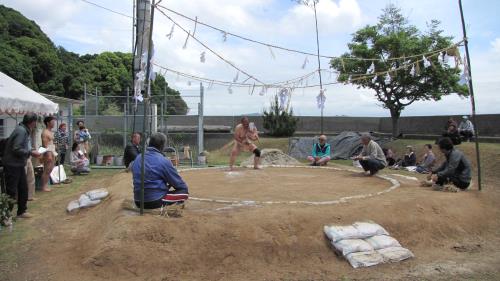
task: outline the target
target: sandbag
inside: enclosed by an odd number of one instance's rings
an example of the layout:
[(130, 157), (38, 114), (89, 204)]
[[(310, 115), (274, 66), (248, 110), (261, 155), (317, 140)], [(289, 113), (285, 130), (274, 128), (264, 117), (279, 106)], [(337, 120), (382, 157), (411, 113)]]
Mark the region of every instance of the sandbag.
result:
[(380, 249), (375, 252), (379, 253), (383, 258), (385, 263), (386, 262), (398, 262), (410, 258), (414, 257), (413, 253), (409, 250), (405, 248), (401, 247), (390, 247), (388, 248)]
[(375, 223), (367, 222), (356, 222), (352, 225), (356, 228), (360, 235), (360, 238), (366, 238), (378, 235), (389, 235), (387, 231), (381, 226)]
[(99, 188), (101, 189), (96, 189), (89, 191), (85, 193), (92, 201), (96, 200), (103, 199), (109, 195), (109, 194), (108, 190), (104, 188)]
[(377, 250), (385, 248), (396, 247), (401, 247), (400, 243), (397, 240), (390, 236), (384, 235), (376, 235), (378, 236), (373, 236), (364, 240), (372, 247), (373, 247), (374, 250)]
[(367, 267), (379, 264), (383, 262), (384, 260), (383, 256), (376, 251), (369, 251), (367, 252), (359, 252), (351, 253), (346, 256), (345, 256), (353, 268), (366, 267)]
[(372, 246), (368, 243), (365, 241), (361, 239), (343, 239), (345, 240), (341, 240), (334, 243), (332, 242), (333, 245), (338, 252), (344, 256), (354, 252), (365, 252), (372, 251), (374, 250)]
[(67, 212), (72, 213), (76, 212), (80, 207), (79, 200), (74, 200), (70, 202), (69, 203), (67, 207)]
[(350, 226), (324, 226), (324, 231), (326, 235), (332, 242), (336, 242), (340, 240), (347, 239), (353, 239), (364, 238), (354, 226), (348, 225)]
[(82, 208), (91, 207), (97, 205), (102, 201), (100, 200), (91, 200), (86, 194), (82, 194), (79, 199), (78, 201), (81, 209)]

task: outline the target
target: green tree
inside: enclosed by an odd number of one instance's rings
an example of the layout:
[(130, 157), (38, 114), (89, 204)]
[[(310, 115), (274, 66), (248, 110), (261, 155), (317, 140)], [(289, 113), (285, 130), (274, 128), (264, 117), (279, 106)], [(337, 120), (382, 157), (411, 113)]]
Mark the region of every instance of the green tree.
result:
[[(442, 35), (443, 31), (439, 29), (439, 22), (434, 20), (430, 23), (428, 32), (422, 33), (414, 26), (409, 24), (407, 18), (403, 16), (400, 8), (391, 4), (382, 10), (383, 14), (379, 18), (378, 24), (371, 26), (367, 26), (357, 31), (353, 36), (352, 41), (348, 44), (349, 52), (331, 61), (331, 66), (340, 72), (339, 81), (352, 83), (360, 88), (374, 89), (376, 98), (390, 111), (392, 122), (392, 136), (398, 136), (400, 132), (399, 125), (399, 120), (401, 113), (406, 107), (419, 100), (440, 100), (443, 96), (455, 93), (462, 96), (468, 96), (467, 86), (458, 85), (460, 68), (441, 64), (437, 55), (425, 58), (433, 65), (425, 68), (422, 62), (416, 62), (418, 60), (423, 60), (422, 57), (409, 59), (389, 60), (393, 58), (402, 58), (414, 55), (427, 53), (447, 48), (452, 47), (452, 37)], [(363, 77), (373, 61), (356, 59), (352, 58), (374, 59), (375, 73), (385, 72), (393, 68), (397, 69), (415, 61), (416, 75), (412, 75), (411, 70), (412, 66), (395, 71), (389, 73), (391, 79), (387, 80), (385, 75), (379, 75), (373, 80), (373, 76), (366, 79), (355, 79), (355, 77)], [(349, 82), (350, 76), (354, 78)]]
[(278, 95), (275, 95), (274, 99), (271, 103), (269, 110), (270, 111), (264, 110), (263, 115), (263, 127), (268, 131), (269, 135), (279, 137), (288, 137), (293, 135), (296, 129), (297, 125), (298, 119), (293, 116), (293, 109), (288, 110), (286, 109), (281, 109), (278, 102)]
[(171, 115), (186, 115), (188, 111), (188, 107), (185, 101), (181, 97), (179, 92), (169, 87), (165, 79), (162, 75), (157, 75), (153, 83), (152, 82), (151, 92), (153, 97), (151, 102), (158, 104), (165, 102), (165, 93), (166, 95), (167, 107), (166, 114)]

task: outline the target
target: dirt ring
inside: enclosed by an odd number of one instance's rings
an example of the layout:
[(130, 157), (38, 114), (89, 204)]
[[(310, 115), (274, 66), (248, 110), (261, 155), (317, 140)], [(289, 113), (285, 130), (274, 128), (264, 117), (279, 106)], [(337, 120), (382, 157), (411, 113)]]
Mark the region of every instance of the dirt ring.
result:
[[(285, 204), (291, 205), (295, 204), (310, 205), (331, 205), (343, 203), (358, 199), (363, 199), (378, 196), (392, 191), (399, 187), (400, 187), (400, 182), (392, 177), (385, 175), (376, 175), (375, 177), (392, 183), (389, 187), (379, 191), (347, 196), (343, 196), (337, 199), (327, 200), (243, 200), (238, 198), (230, 199), (221, 199), (211, 198), (207, 196), (197, 197), (190, 197), (190, 200), (203, 202), (207, 202), (236, 205), (262, 205)], [(338, 171), (359, 173), (361, 171), (347, 168), (329, 167), (294, 166), (286, 165), (270, 165), (266, 167), (277, 168), (289, 168), (312, 169), (333, 170)], [(195, 168), (182, 169), (178, 172), (184, 173), (192, 171), (218, 170), (229, 168), (225, 166), (223, 167)]]

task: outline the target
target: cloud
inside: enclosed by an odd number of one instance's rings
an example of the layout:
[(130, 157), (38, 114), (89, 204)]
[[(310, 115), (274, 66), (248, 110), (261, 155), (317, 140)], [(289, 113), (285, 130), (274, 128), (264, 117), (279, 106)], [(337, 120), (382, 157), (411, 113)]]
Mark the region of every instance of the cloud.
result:
[(64, 1), (58, 0), (39, 0), (35, 1), (27, 0), (2, 0), (3, 4), (22, 12), (27, 17), (37, 22), (37, 24), (41, 26), (43, 30), (51, 35), (57, 30), (65, 27), (82, 9), (83, 3), (78, 0), (68, 0)]
[[(341, 0), (337, 3), (331, 0), (323, 0), (318, 3), (316, 7), (317, 12), (318, 24), (321, 27), (319, 32), (323, 35), (329, 35), (341, 32), (350, 32), (361, 24), (362, 20), (362, 15), (361, 10), (356, 0)], [(279, 24), (281, 32), (287, 34), (294, 34), (294, 35), (314, 32), (314, 10), (310, 7), (303, 5), (294, 5), (289, 11)]]
[(497, 54), (495, 55), (500, 55), (500, 37), (497, 38), (491, 42), (491, 45), (493, 53)]

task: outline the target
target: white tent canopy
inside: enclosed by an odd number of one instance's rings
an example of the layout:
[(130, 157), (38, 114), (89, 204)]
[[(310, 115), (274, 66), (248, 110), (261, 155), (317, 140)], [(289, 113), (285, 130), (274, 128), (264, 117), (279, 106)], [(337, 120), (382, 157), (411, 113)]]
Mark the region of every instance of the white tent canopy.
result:
[(44, 97), (40, 94), (25, 86), (21, 83), (1, 72), (0, 73), (0, 114), (19, 114), (34, 113), (42, 115), (48, 115), (57, 113), (58, 109), (58, 104), (55, 103)]

